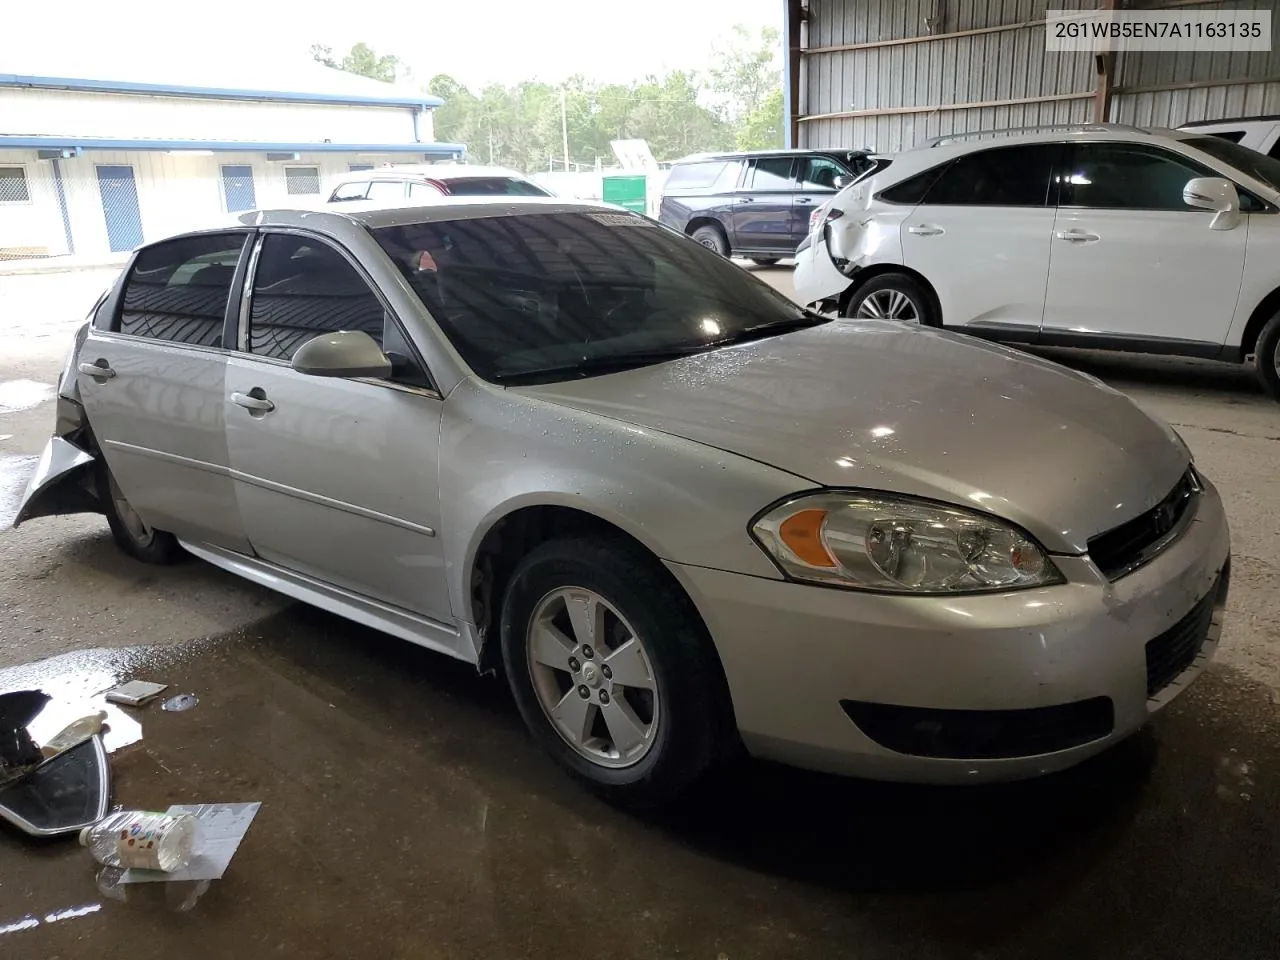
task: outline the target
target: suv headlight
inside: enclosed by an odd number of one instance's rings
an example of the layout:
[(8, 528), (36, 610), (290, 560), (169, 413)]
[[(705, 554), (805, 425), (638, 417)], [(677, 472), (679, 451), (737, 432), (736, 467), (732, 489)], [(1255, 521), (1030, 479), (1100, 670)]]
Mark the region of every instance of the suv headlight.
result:
[(911, 594), (942, 594), (998, 591), (1060, 583), (1063, 578), (1044, 551), (1022, 530), (990, 515), (918, 499), (879, 493), (851, 491), (821, 493), (797, 498), (765, 511), (751, 526), (752, 535), (790, 579), (877, 592)]

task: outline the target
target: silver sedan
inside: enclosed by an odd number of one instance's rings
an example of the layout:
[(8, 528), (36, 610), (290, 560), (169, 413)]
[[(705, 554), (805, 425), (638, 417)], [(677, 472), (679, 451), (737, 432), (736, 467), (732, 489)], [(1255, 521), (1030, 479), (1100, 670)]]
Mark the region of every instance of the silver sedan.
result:
[(58, 425), (17, 518), (81, 511), (103, 512), (120, 547), (143, 562), (167, 563), (189, 554), (311, 604), (504, 675), (532, 735), (567, 769), (617, 801), (663, 802), (735, 750), (825, 771), (889, 779), (960, 783), (1031, 776), (1072, 765), (1137, 730), (1195, 676), (1215, 651), (1229, 576), (1229, 535), (1220, 498), (1174, 431), (1091, 378), (1002, 347), (892, 321), (832, 321), (799, 308), (717, 255), (641, 216), (591, 205), (531, 199), (352, 213), (279, 211), (245, 214), (231, 227), (180, 236), (141, 248), (79, 333), (60, 384)]

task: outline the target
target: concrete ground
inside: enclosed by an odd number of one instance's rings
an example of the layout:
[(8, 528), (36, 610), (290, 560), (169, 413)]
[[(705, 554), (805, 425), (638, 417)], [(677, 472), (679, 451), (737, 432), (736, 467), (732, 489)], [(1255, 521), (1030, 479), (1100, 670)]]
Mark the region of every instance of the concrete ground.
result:
[[(142, 567), (114, 551), (100, 517), (48, 519), (7, 530), (19, 491), (53, 422), (50, 394), (70, 334), (110, 271), (0, 278), (0, 691), (38, 686), (57, 697), (43, 721), (51, 730), (74, 718), (119, 678), (157, 679), (200, 698), (189, 713), (110, 710), (115, 801), (150, 809), (182, 802), (261, 800), (264, 807), (224, 879), (209, 885), (108, 886), (73, 841), (34, 843), (0, 828), (0, 957), (71, 957), (128, 952), (131, 957), (487, 958), (579, 957), (648, 958), (1023, 958), (1270, 957), (1280, 934), (1280, 625), (1280, 494), (1274, 484), (1280, 414), (1245, 371), (1204, 363), (1086, 354), (1053, 354), (1131, 393), (1143, 406), (1175, 423), (1225, 496), (1235, 538), (1232, 596), (1219, 661), (1143, 734), (1072, 772), (1025, 784), (965, 789), (907, 788), (839, 780), (745, 762), (662, 816), (636, 817), (604, 806), (573, 785), (532, 747), (501, 685), (461, 665), (259, 590), (196, 562), (165, 569)], [(789, 291), (788, 270), (756, 272)]]

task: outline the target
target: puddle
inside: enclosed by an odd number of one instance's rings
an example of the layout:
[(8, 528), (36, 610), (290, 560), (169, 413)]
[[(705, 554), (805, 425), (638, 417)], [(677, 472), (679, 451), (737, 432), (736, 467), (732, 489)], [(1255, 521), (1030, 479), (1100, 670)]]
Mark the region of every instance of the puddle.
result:
[(52, 398), (55, 392), (55, 386), (27, 379), (0, 381), (0, 413), (15, 413), (32, 409)]

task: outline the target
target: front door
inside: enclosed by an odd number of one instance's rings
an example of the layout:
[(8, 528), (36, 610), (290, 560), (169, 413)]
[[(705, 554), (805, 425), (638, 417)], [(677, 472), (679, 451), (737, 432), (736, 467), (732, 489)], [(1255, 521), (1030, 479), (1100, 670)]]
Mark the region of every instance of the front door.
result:
[(732, 207), (734, 249), (745, 254), (785, 257), (793, 255), (798, 241), (792, 242), (792, 208), (796, 185), (794, 171), (795, 159), (789, 156), (759, 158), (748, 162), (743, 175), (744, 180)]
[(96, 169), (99, 186), (100, 198), (111, 252), (121, 252), (133, 250), (143, 243), (143, 230), (133, 168), (126, 165), (98, 165)]
[(811, 213), (836, 194), (836, 178), (852, 176), (849, 172), (829, 157), (816, 155), (799, 159), (798, 189), (793, 198), (791, 225), (791, 241), (796, 248), (809, 233), (809, 220)]
[(1205, 351), (1224, 342), (1235, 309), (1243, 274), (1248, 227), (1247, 217), (1231, 230), (1210, 230), (1213, 213), (1186, 206), (1181, 195), (1190, 178), (1219, 175), (1187, 158), (1147, 145), (1120, 143), (1080, 143), (1071, 148), (1062, 175), (1062, 195), (1054, 231), (1053, 251), (1043, 329), (1044, 336), (1081, 334), (1151, 340), (1205, 345)]
[(248, 553), (228, 464), (224, 397), (226, 358), (224, 338), (236, 273), (247, 231), (192, 236), (156, 244), (140, 252), (129, 271), (113, 316), (107, 318), (102, 310), (79, 353), (78, 384), (90, 424), (107, 463), (127, 500), (148, 524), (184, 539)]
[[(922, 274), (937, 290), (945, 326), (975, 325), (1016, 337), (1034, 338), (1039, 328), (1044, 305), (1054, 218), (1051, 196), (1052, 171), (1059, 149), (1057, 143), (993, 148), (957, 158), (929, 186), (920, 203), (902, 221), (901, 233), (904, 264)], [(883, 195), (892, 200), (892, 189)]]
[(296, 349), (319, 333), (362, 329), (396, 354), (411, 355), (399, 327), (361, 273), (340, 251), (321, 240), (300, 234), (271, 233), (264, 236), (252, 284), (252, 297), (239, 352), (229, 361), (225, 394), (229, 449), (241, 512), (253, 548), (263, 559), (324, 582), (445, 623), (452, 623), (439, 536), (438, 446), (442, 401), (426, 384), (421, 366), (390, 381), (314, 377), (294, 372), (289, 363)]

